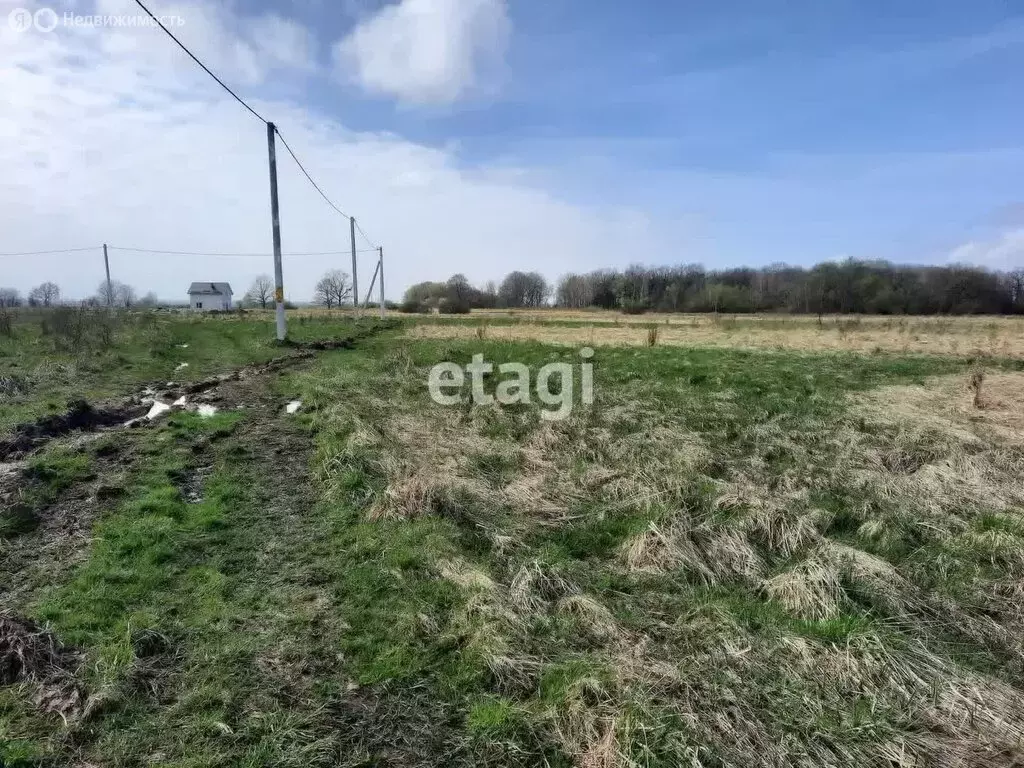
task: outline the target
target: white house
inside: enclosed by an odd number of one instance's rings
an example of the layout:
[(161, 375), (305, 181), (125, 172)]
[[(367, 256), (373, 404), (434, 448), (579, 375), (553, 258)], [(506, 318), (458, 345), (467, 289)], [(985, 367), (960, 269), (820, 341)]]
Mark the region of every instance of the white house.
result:
[(228, 282), (193, 282), (189, 288), (190, 308), (195, 311), (226, 311), (232, 309), (232, 298), (233, 292)]

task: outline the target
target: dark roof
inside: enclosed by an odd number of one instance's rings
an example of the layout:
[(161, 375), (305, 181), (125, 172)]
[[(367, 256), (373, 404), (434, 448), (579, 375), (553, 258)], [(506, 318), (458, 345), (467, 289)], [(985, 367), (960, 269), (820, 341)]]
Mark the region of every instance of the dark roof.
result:
[(223, 282), (193, 282), (187, 292), (191, 295), (195, 294), (204, 295), (234, 295), (229, 283)]

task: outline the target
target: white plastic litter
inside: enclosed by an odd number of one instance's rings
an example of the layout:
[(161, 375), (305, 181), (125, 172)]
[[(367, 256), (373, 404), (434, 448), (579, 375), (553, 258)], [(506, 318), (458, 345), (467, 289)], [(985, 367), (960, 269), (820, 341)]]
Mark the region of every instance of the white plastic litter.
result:
[(173, 402), (172, 406), (178, 407), (182, 407), (186, 405), (187, 398), (183, 395)]
[(152, 406), (146, 417), (147, 419), (152, 420), (158, 418), (165, 413), (171, 410), (172, 406), (159, 401), (155, 401)]
[(294, 414), (301, 408), (302, 402), (301, 400), (297, 400), (291, 402), (287, 404), (286, 409), (287, 414)]
[(185, 343), (184, 344), (176, 345), (180, 348), (184, 349), (189, 347), (189, 344)]
[(183, 362), (178, 365), (175, 369), (175, 371), (178, 371), (188, 367), (190, 365), (186, 362)]
[(211, 417), (217, 413), (217, 407), (212, 405), (206, 404), (201, 404), (196, 408), (199, 415), (205, 418)]

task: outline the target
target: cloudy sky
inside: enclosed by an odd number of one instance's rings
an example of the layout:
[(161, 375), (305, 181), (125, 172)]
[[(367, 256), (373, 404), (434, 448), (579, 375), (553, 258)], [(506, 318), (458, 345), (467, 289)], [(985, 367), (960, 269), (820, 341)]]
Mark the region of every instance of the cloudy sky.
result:
[[(804, 264), (849, 256), (919, 263), (966, 261), (1001, 269), (1024, 265), (1024, 105), (1019, 84), (1024, 58), (1024, 5), (983, 0), (799, 0), (795, 2), (620, 0), (145, 0), (188, 47), (280, 131), (328, 195), (386, 249), (389, 297), (397, 298), (408, 284), (464, 271), (474, 283), (498, 278), (511, 269), (538, 269), (552, 279), (565, 272), (633, 263)], [(240, 293), (256, 274), (272, 270), (265, 128), (156, 28), (76, 25), (63, 14), (133, 16), (142, 13), (131, 0), (83, 0), (45, 3), (0, 1), (0, 254), (88, 247), (70, 254), (0, 257), (0, 285), (22, 289), (53, 278), (69, 297), (91, 294), (102, 276), (101, 242), (109, 243), (114, 277), (166, 298), (182, 299), (191, 280), (229, 280)], [(348, 249), (348, 224), (323, 202), (279, 144), (282, 237), (287, 294), (305, 301), (322, 271), (349, 264), (346, 255), (297, 255)], [(17, 7), (36, 12), (45, 6), (58, 11), (55, 30), (17, 29), (7, 19)], [(122, 248), (219, 254), (252, 252), (253, 256), (148, 254)], [(364, 281), (373, 267), (374, 255), (360, 254)]]

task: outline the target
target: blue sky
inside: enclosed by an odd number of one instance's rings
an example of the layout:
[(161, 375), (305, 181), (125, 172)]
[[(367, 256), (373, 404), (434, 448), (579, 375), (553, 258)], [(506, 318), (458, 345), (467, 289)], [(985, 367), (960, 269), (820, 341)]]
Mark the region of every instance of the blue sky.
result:
[[(499, 278), (510, 269), (539, 269), (553, 279), (566, 271), (644, 263), (703, 263), (710, 267), (778, 262), (805, 264), (851, 256), (917, 263), (967, 261), (1001, 269), (1024, 267), (1024, 109), (1019, 86), (1024, 63), (1024, 7), (1007, 2), (612, 2), (608, 0), (290, 0), (148, 0), (152, 10), (181, 18), (176, 34), (223, 78), (278, 123), (332, 197), (392, 251), (394, 294), (410, 283), (462, 271), (477, 281)], [(15, 107), (0, 118), (9, 183), (0, 196), (1, 252), (112, 242), (207, 252), (266, 250), (265, 146), (259, 126), (155, 29), (59, 29), (49, 34), (0, 32), (0, 85)], [(285, 251), (345, 248), (343, 228), (287, 162), (282, 173)], [(248, 282), (260, 264), (126, 260), (123, 267), (141, 287), (213, 278)], [(78, 13), (137, 14), (132, 0), (65, 0), (51, 5)], [(297, 295), (307, 294), (326, 261), (296, 261), (288, 266)], [(78, 292), (91, 290), (93, 272), (70, 261), (59, 263)], [(18, 284), (32, 285), (45, 265), (1, 264)], [(21, 4), (35, 10), (46, 2), (0, 0), (0, 11)]]
[[(503, 65), (492, 76), (493, 89), (453, 103), (414, 106), (352, 86), (338, 90), (332, 82), (313, 90), (309, 97), (359, 130), (392, 131), (419, 142), (442, 146), (454, 143), (464, 163), (499, 162), (541, 169), (567, 196), (597, 204), (625, 204), (687, 221), (712, 248), (700, 255), (729, 262), (812, 261), (846, 255), (913, 261), (941, 260), (964, 239), (996, 236), (1013, 204), (1022, 199), (1024, 101), (1019, 76), (1024, 70), (1024, 10), (1008, 2), (635, 2), (561, 0), (511, 3), (507, 8), (512, 31)], [(366, 4), (362, 14), (341, 15), (320, 27), (324, 48), (377, 5)], [(302, 14), (312, 26), (323, 22), (323, 5), (307, 3)]]

